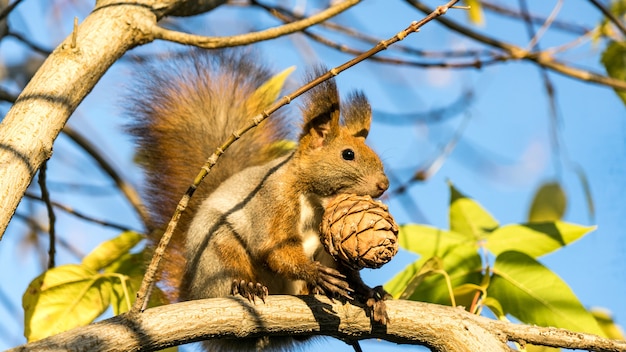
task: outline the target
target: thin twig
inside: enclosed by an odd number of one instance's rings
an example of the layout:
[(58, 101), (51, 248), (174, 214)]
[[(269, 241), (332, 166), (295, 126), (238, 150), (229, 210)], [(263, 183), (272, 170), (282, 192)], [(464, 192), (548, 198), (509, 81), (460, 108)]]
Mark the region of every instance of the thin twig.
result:
[(9, 5), (4, 9), (0, 12), (0, 20), (2, 20), (7, 17), (14, 8), (22, 2), (22, 0), (15, 0), (14, 2)]
[[(81, 219), (107, 227), (113, 228), (122, 231), (132, 231), (140, 233), (141, 231), (136, 230), (132, 229), (127, 226), (122, 225), (114, 223), (104, 220), (95, 218), (91, 216), (82, 213), (70, 207), (55, 201), (49, 201), (52, 206)], [(25, 197), (29, 198), (34, 200), (43, 201), (42, 197), (26, 192)]]
[(471, 115), (467, 113), (456, 130), (454, 134), (438, 155), (426, 165), (422, 167), (404, 184), (389, 192), (389, 196), (399, 195), (407, 191), (410, 186), (414, 183), (424, 181), (430, 178), (438, 171), (455, 148), (470, 121)]
[(105, 172), (115, 183), (119, 189), (129, 202), (143, 223), (146, 228), (149, 232), (152, 228), (150, 217), (138, 193), (132, 185), (125, 181), (92, 143), (78, 132), (66, 125), (63, 129), (62, 132), (89, 154)]
[(6, 35), (14, 38), (21, 42), (27, 46), (34, 51), (44, 56), (47, 56), (51, 54), (51, 50), (45, 48), (33, 42), (29, 39), (20, 34), (15, 32), (9, 31)]
[[(433, 51), (423, 50), (399, 44), (390, 47), (395, 51), (402, 52), (413, 55), (428, 58), (473, 58), (479, 56), (496, 56), (497, 52), (483, 49), (475, 49), (453, 50)], [(352, 28), (330, 21), (324, 21), (319, 26), (336, 32), (371, 45), (375, 45), (383, 39), (377, 38)], [(272, 6), (261, 3), (255, 0), (251, 0), (249, 4), (259, 7), (263, 9), (273, 16), (285, 22), (291, 22), (303, 19), (303, 16), (297, 14), (287, 8), (278, 6)], [(305, 34), (310, 32), (304, 30)]]
[(16, 99), (17, 101), (17, 96), (10, 93), (4, 89), (0, 87), (0, 100), (5, 101), (11, 103), (15, 103)]
[(605, 6), (598, 1), (596, 0), (589, 0), (592, 4), (602, 12), (609, 20), (611, 22), (619, 29), (624, 36), (626, 36), (626, 26)]
[(528, 45), (528, 50), (532, 50), (533, 48), (538, 47), (538, 43), (540, 39), (544, 34), (551, 26), (556, 18), (563, 4), (563, 0), (559, 0), (554, 7), (547, 19), (536, 33), (533, 28), (528, 9), (523, 10), (524, 15), (524, 19), (526, 23), (527, 28), (531, 28), (533, 33), (534, 33), (531, 37), (530, 43)]
[(53, 207), (50, 201), (49, 191), (48, 191), (46, 183), (46, 172), (48, 160), (43, 162), (39, 172), (38, 182), (41, 190), (42, 197), (41, 197), (46, 207), (48, 215), (49, 223), (48, 231), (49, 235), (49, 246), (48, 265), (48, 269), (55, 267), (56, 241), (56, 237), (55, 224), (56, 218)]
[(304, 85), (292, 93), (282, 98), (264, 111), (252, 118), (251, 123), (243, 128), (234, 132), (209, 158), (180, 201), (155, 251), (145, 274), (131, 313), (137, 313), (143, 310), (149, 300), (149, 292), (155, 281), (157, 271), (161, 260), (174, 231), (181, 216), (198, 186), (210, 171), (227, 148), (244, 134), (259, 124), (273, 113), (312, 88), (385, 49), (391, 45), (402, 40), (407, 36), (418, 31), (424, 25), (434, 19), (445, 14), (450, 7), (460, 0), (451, 0), (445, 5), (438, 7), (419, 22), (414, 22), (408, 27), (391, 38), (380, 42), (374, 47), (361, 55), (329, 71)]
[(225, 37), (209, 37), (190, 34), (170, 30), (157, 26), (153, 26), (153, 34), (155, 39), (160, 39), (203, 48), (208, 49), (245, 45), (266, 40), (275, 38), (297, 32), (326, 20), (344, 11), (360, 2), (360, 0), (345, 0), (320, 12), (305, 19), (288, 24), (256, 32), (233, 36)]
[[(486, 9), (494, 12), (498, 14), (512, 18), (522, 18), (522, 14), (518, 11), (506, 7), (499, 4), (488, 2), (490, 1), (481, 0), (481, 6)], [(553, 28), (568, 32), (579, 35), (585, 35), (589, 33), (591, 29), (576, 24), (570, 21), (564, 21), (554, 20), (552, 24)], [(533, 24), (541, 24), (546, 22), (546, 18), (533, 14), (529, 14), (530, 19)]]
[[(85, 255), (82, 251), (75, 247), (67, 241), (61, 236), (57, 236), (56, 240), (60, 248), (67, 250), (70, 254), (74, 255), (80, 261)], [(41, 234), (47, 232), (36, 220), (29, 217), (16, 211), (15, 218), (23, 221), (37, 234)]]
[[(454, 31), (458, 32), (467, 37), (490, 46), (503, 50), (516, 59), (530, 61), (554, 71), (562, 74), (582, 81), (594, 83), (621, 90), (626, 90), (626, 81), (613, 78), (595, 72), (573, 67), (558, 61), (548, 54), (544, 52), (538, 53), (532, 53), (512, 44), (501, 41), (475, 31), (454, 21), (444, 18), (439, 18), (439, 23)], [(429, 13), (433, 9), (416, 0), (405, 0), (410, 4), (419, 10), (425, 13)]]
[[(467, 68), (479, 68), (493, 64), (499, 63), (507, 60), (507, 57), (499, 56), (495, 52), (491, 52), (491, 59), (482, 59), (475, 58), (469, 62), (457, 62), (441, 61), (437, 62), (429, 61), (415, 61), (378, 56), (371, 57), (369, 60), (394, 65), (401, 65), (425, 68), (452, 68), (456, 69)], [(340, 44), (320, 35), (314, 33), (306, 29), (301, 32), (313, 40), (339, 51), (356, 56), (363, 54), (362, 50), (352, 48), (345, 44)], [(258, 6), (264, 8), (277, 18), (287, 23), (292, 23), (296, 18), (268, 7), (257, 2), (252, 2)], [(405, 52), (412, 52), (415, 54), (419, 53), (424, 56), (424, 52), (405, 47)], [(367, 38), (368, 42), (373, 41), (374, 44), (381, 41), (370, 37), (360, 36), (359, 39), (363, 39)], [(454, 54), (460, 56), (457, 52), (451, 52)]]
[[(549, 102), (550, 128), (550, 138), (552, 146), (552, 151), (554, 155), (554, 164), (557, 175), (560, 173), (560, 163), (558, 162), (560, 154), (559, 132), (558, 105), (556, 101), (556, 97), (553, 85), (546, 68), (539, 66), (539, 73), (544, 84), (544, 88)], [(520, 8), (525, 25), (526, 25), (527, 33), (531, 41), (529, 45), (529, 49), (536, 48), (539, 52), (541, 49), (538, 43), (538, 39), (539, 35), (535, 31), (531, 21), (526, 0), (519, 0), (520, 4)], [(554, 17), (551, 15), (555, 14), (560, 7), (562, 1), (560, 0), (555, 7), (549, 18)], [(548, 18), (541, 28), (547, 28), (546, 24), (550, 22)]]

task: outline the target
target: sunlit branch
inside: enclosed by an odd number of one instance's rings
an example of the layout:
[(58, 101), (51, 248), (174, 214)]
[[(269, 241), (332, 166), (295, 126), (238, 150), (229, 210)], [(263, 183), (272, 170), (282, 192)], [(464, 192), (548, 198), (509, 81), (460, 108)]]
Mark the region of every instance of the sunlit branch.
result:
[(603, 4), (596, 0), (589, 0), (592, 4), (602, 12), (604, 16), (606, 16), (609, 20), (612, 23), (619, 29), (622, 34), (622, 35), (626, 36), (626, 26), (621, 22), (619, 18), (615, 17), (615, 15), (607, 8)]
[[(478, 56), (497, 56), (497, 52), (483, 49), (446, 50), (436, 51), (423, 50), (407, 46), (398, 43), (387, 50), (402, 52), (413, 55), (428, 58), (474, 58)], [(346, 35), (349, 37), (371, 45), (374, 45), (383, 39), (374, 37), (352, 28), (330, 21), (325, 21), (318, 26)], [(250, 4), (261, 8), (280, 20), (284, 22), (291, 22), (302, 19), (303, 17), (284, 7), (266, 5), (255, 0), (251, 0)]]
[[(504, 42), (494, 38), (477, 32), (452, 20), (445, 18), (439, 18), (438, 20), (442, 25), (467, 37), (482, 43), (505, 51), (515, 59), (530, 61), (564, 75), (583, 81), (590, 82), (621, 90), (626, 90), (626, 81), (616, 79), (594, 72), (577, 68), (555, 60), (552, 56), (545, 52), (529, 52), (522, 48), (512, 44)], [(419, 1), (415, 0), (405, 0), (410, 4), (419, 10), (425, 13), (429, 13), (431, 9)]]
[[(492, 3), (488, 1), (481, 0), (481, 6), (486, 9), (507, 17), (519, 19), (523, 17), (521, 12), (508, 8), (500, 4)], [(584, 35), (590, 32), (591, 30), (585, 27), (570, 22), (560, 21), (555, 19), (552, 23), (552, 28), (558, 29), (564, 31), (579, 35)], [(534, 24), (541, 24), (546, 22), (546, 18), (539, 15), (529, 14), (531, 22)]]
[(279, 37), (296, 32), (297, 32), (326, 20), (344, 11), (360, 2), (360, 0), (345, 0), (336, 4), (323, 11), (299, 21), (261, 31), (239, 35), (226, 37), (209, 37), (190, 34), (170, 30), (157, 26), (153, 26), (153, 34), (155, 38), (183, 44), (191, 45), (207, 49), (238, 46), (254, 43)]

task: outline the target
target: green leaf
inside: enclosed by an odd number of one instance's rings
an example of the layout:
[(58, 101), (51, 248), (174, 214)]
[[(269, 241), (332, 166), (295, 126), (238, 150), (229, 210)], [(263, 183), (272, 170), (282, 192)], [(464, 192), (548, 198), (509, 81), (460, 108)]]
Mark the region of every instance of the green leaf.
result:
[[(117, 315), (128, 311), (130, 306), (135, 302), (136, 296), (135, 294), (138, 290), (144, 277), (146, 266), (146, 258), (145, 251), (138, 253), (127, 253), (122, 256), (105, 268), (104, 273), (109, 274), (112, 289), (111, 304), (114, 314)], [(163, 292), (158, 286), (153, 287), (148, 307), (152, 307), (166, 303), (167, 301)]]
[(483, 299), (483, 304), (488, 307), (499, 320), (503, 320), (507, 321), (506, 316), (502, 307), (501, 303), (496, 299), (492, 297), (488, 296)]
[(91, 269), (78, 265), (65, 265), (50, 269), (32, 281), (23, 296), (22, 304), (25, 312), (25, 330), (24, 334), (28, 341), (34, 341), (80, 326), (89, 324), (106, 310), (109, 304), (111, 288), (110, 283), (107, 279)]
[(398, 239), (400, 247), (424, 257), (430, 257), (437, 256), (442, 257), (451, 247), (455, 247), (459, 245), (466, 245), (476, 249), (476, 243), (473, 239), (469, 239), (465, 236), (461, 234), (424, 225), (415, 224), (400, 225)]
[(566, 209), (567, 201), (565, 193), (558, 182), (548, 182), (540, 186), (534, 197), (528, 216), (528, 222), (540, 222), (557, 221), (562, 219)]
[(597, 308), (592, 308), (590, 311), (593, 316), (596, 320), (608, 338), (612, 339), (621, 340), (626, 340), (623, 331), (620, 326), (616, 324), (610, 312), (606, 310)]
[(492, 233), (487, 240), (486, 247), (493, 254), (498, 255), (506, 251), (515, 250), (536, 258), (554, 251), (577, 240), (586, 234), (595, 229), (595, 227), (589, 227), (558, 221), (556, 222), (521, 224), (517, 224), (507, 225), (499, 228)]
[(142, 236), (132, 231), (127, 231), (112, 239), (104, 242), (97, 246), (93, 251), (83, 258), (82, 265), (92, 270), (97, 271), (107, 266), (121, 256), (125, 254), (144, 238)]
[[(453, 288), (469, 283), (478, 284), (481, 282), (481, 259), (475, 247), (463, 245), (459, 245), (448, 250), (441, 258), (443, 264), (443, 268), (448, 274)], [(425, 276), (415, 290), (404, 295), (407, 299), (449, 305), (451, 304), (450, 296), (447, 286), (445, 276), (438, 274)], [(431, 257), (422, 257), (421, 259), (411, 264), (393, 278), (385, 285), (385, 289), (396, 298), (400, 297), (407, 287), (417, 276), (424, 273), (419, 271)], [(459, 301), (457, 304), (468, 306), (463, 302)]]
[(246, 107), (248, 112), (258, 113), (270, 106), (273, 102), (277, 100), (287, 77), (295, 70), (295, 66), (292, 66), (279, 73), (272, 77), (257, 89), (255, 91), (252, 95), (246, 102)]
[(598, 324), (593, 317), (583, 306), (567, 284), (554, 273), (531, 257), (523, 253), (514, 251), (506, 251), (497, 256), (493, 268), (493, 275), (488, 290), (488, 295), (498, 300), (507, 314), (511, 314), (524, 323), (542, 326), (551, 326), (568, 329), (579, 332), (585, 332), (605, 336)]
[(450, 183), (451, 197), (449, 213), (450, 221), (450, 230), (467, 236), (467, 237), (475, 240), (479, 240), (483, 238), (489, 233), (499, 226), (498, 222), (477, 202), (467, 197), (461, 193)]
[(467, 283), (458, 286), (454, 288), (453, 292), (457, 306), (463, 306), (469, 311), (473, 313), (478, 309), (474, 306), (478, 303), (477, 298), (483, 296), (484, 288), (479, 285), (471, 283)]
[(398, 298), (405, 299), (414, 293), (417, 288), (423, 281), (427, 277), (439, 271), (445, 270), (444, 269), (443, 263), (440, 257), (431, 257), (422, 265), (417, 273), (413, 277), (404, 287), (401, 293)]
[(263, 155), (268, 155), (272, 157), (279, 157), (287, 154), (292, 151), (296, 149), (297, 145), (296, 141), (286, 140), (280, 140), (276, 142), (271, 143), (264, 147)]
[[(610, 77), (624, 81), (626, 81), (626, 42), (619, 42), (611, 41), (602, 55), (601, 61), (605, 67), (607, 72)], [(616, 94), (620, 97), (626, 105), (626, 91), (615, 89)]]
[(105, 273), (116, 274), (111, 276), (111, 285), (112, 289), (111, 304), (114, 314), (117, 315), (128, 311), (134, 302), (136, 297), (135, 293), (139, 289), (145, 270), (145, 258), (143, 253), (137, 253), (133, 254), (127, 253), (115, 261), (105, 269)]

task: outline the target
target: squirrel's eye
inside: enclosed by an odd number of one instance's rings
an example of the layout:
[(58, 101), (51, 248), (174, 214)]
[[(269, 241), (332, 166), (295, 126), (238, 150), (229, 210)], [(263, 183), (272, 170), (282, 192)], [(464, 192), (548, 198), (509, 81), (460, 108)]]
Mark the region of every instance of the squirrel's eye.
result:
[(349, 161), (354, 160), (355, 156), (355, 154), (353, 150), (351, 149), (346, 149), (342, 151), (342, 158)]

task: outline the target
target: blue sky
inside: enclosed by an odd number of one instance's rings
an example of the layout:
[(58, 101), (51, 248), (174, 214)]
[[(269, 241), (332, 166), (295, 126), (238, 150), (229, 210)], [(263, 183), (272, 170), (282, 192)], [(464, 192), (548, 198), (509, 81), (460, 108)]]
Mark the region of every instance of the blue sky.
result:
[[(465, 118), (470, 118), (461, 140), (438, 172), (425, 182), (411, 187), (410, 193), (421, 214), (406, 210), (397, 197), (387, 200), (398, 223), (423, 222), (447, 229), (448, 179), (462, 191), (477, 200), (503, 224), (524, 222), (535, 189), (544, 181), (559, 180), (568, 196), (567, 221), (598, 226), (597, 230), (567, 248), (542, 258), (542, 262), (565, 280), (586, 306), (608, 308), (620, 324), (626, 323), (626, 245), (623, 240), (623, 230), (626, 226), (625, 184), (626, 166), (626, 109), (611, 89), (550, 73), (556, 93), (560, 122), (558, 130), (561, 152), (556, 157), (551, 146), (549, 104), (537, 67), (527, 62), (507, 62), (477, 70), (418, 69), (365, 62), (338, 77), (339, 88), (345, 94), (352, 89), (362, 89), (369, 98), (375, 111), (370, 143), (380, 154), (389, 170), (401, 181), (406, 181), (418, 167), (437, 157)], [(52, 197), (83, 212), (136, 228), (140, 226), (131, 209), (114, 190), (110, 182), (79, 149), (61, 135), (55, 146), (54, 156), (49, 164), (49, 180), (58, 186), (52, 188)], [(138, 186), (142, 178), (132, 160), (132, 147), (120, 127), (124, 122), (118, 103), (131, 71), (127, 64), (113, 66), (80, 107), (68, 123), (85, 134), (106, 153), (106, 157), (126, 177)], [(14, 220), (0, 245), (0, 289), (15, 308), (21, 309), (21, 294), (40, 268), (31, 251), (21, 249), (19, 241), (27, 230), (21, 221)], [(380, 39), (387, 38), (423, 16), (402, 2), (369, 1), (342, 15), (341, 21)], [(306, 66), (317, 61), (334, 67), (348, 60), (349, 56), (307, 41), (301, 35), (262, 44), (261, 51), (277, 70), (296, 65), (298, 69), (294, 77), (300, 77)], [(51, 47), (69, 33), (73, 7), (65, 7), (57, 15), (33, 0), (27, 0), (18, 8), (19, 16), (11, 17), (12, 25)], [(188, 20), (185, 26), (204, 33), (229, 33), (272, 26), (274, 22), (258, 11), (225, 8), (216, 11), (205, 18)], [(414, 114), (445, 106), (456, 100), (465, 90), (472, 90), (474, 98), (466, 111), (440, 122), (394, 125), (382, 123), (384, 114)], [(430, 23), (420, 32), (410, 36), (401, 44), (431, 50), (477, 48), (477, 44), (450, 33), (437, 23)], [(118, 232), (75, 220), (61, 213), (58, 222), (59, 233), (85, 252)], [(524, 26), (489, 15), (480, 31), (524, 47), (528, 42)], [(591, 28), (601, 19), (599, 13), (585, 2), (566, 2), (557, 18)], [(586, 42), (578, 48), (558, 55), (562, 59), (602, 73), (597, 56), (604, 47), (603, 43)], [(1, 323), (0, 350), (22, 343), (21, 318), (13, 319), (15, 313), (2, 305), (0, 309)], [(383, 269), (363, 271), (366, 281), (373, 285), (384, 283), (416, 257), (402, 252)], [(595, 219), (590, 219), (581, 184), (572, 163), (580, 166), (589, 181), (595, 207)], [(0, 58), (5, 62), (15, 62), (23, 57), (24, 48), (5, 39), (0, 46)], [(569, 42), (575, 37), (550, 30), (539, 43), (544, 48)], [(531, 11), (545, 15), (550, 13), (556, 1), (529, 1)], [(59, 185), (89, 184), (100, 191), (88, 194), (68, 191)], [(466, 24), (466, 13), (458, 9), (445, 15)], [(76, 258), (61, 248), (59, 263), (77, 262)], [(50, 33), (42, 26), (60, 18), (64, 24)], [(311, 344), (310, 351), (329, 349), (328, 343)], [(363, 344), (364, 350), (375, 350), (380, 343), (374, 341)], [(83, 6), (75, 13), (82, 19), (89, 7)], [(134, 51), (143, 52), (156, 48), (157, 44)], [(26, 213), (30, 205), (22, 204), (19, 212)], [(243, 19), (246, 28), (232, 26)], [(45, 211), (37, 207), (40, 218), (45, 219)], [(332, 342), (333, 347), (344, 349), (341, 342)], [(47, 21), (34, 21), (37, 16), (46, 17)]]

